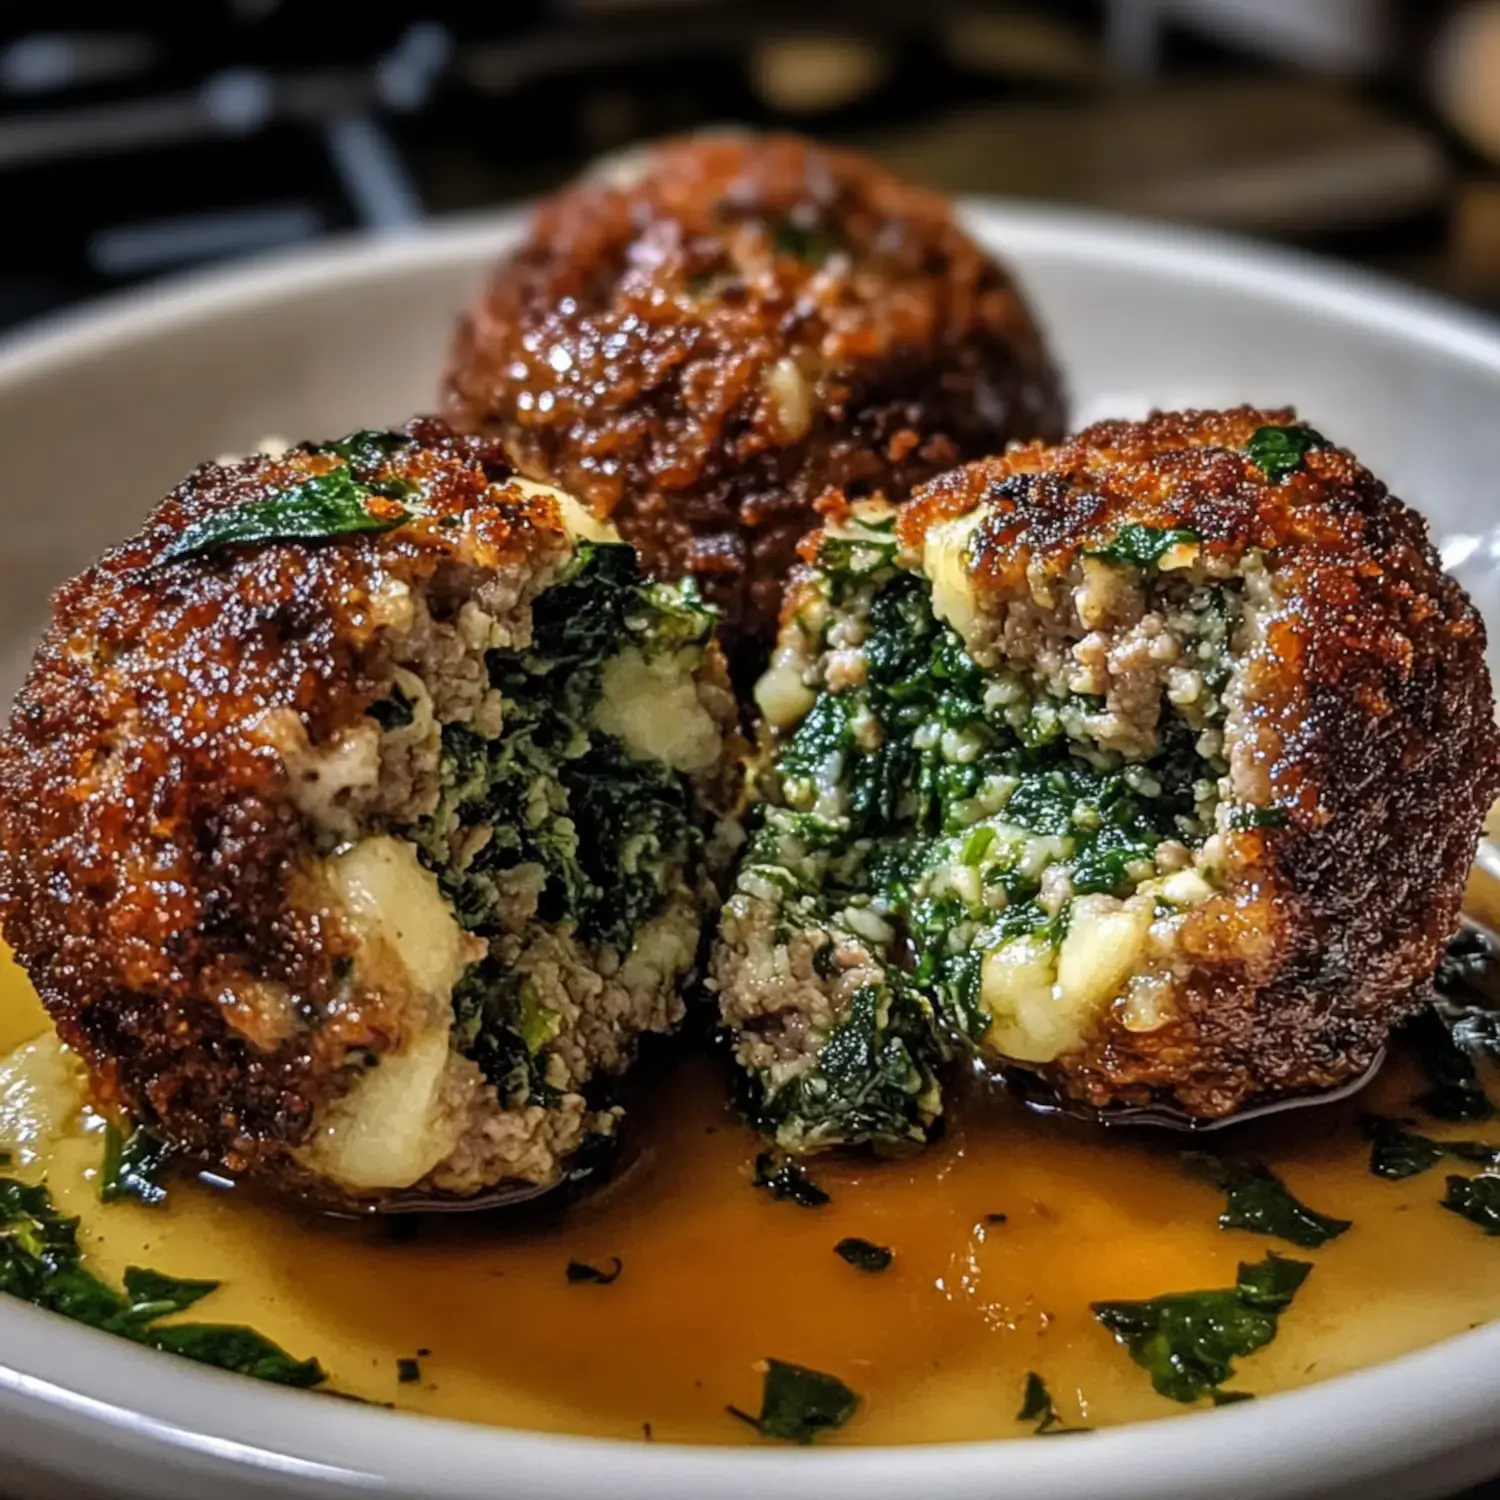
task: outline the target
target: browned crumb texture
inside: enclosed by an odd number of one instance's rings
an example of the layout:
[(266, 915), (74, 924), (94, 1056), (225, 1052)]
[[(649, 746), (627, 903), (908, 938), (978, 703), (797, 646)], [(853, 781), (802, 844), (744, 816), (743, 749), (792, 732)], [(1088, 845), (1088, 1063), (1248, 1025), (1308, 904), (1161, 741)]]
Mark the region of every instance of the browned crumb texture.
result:
[(1104, 422), (1051, 450), (1036, 445), (947, 474), (919, 492), (900, 520), (902, 541), (914, 548), (934, 521), (985, 505), (972, 548), (980, 597), (1029, 587), (1028, 579), (1064, 574), (1080, 552), (1111, 538), (1125, 522), (1195, 531), (1209, 556), (1237, 559), (1252, 547), (1264, 551), (1274, 595), (1263, 642), (1247, 661), (1230, 775), (1237, 795), (1287, 810), (1287, 825), (1227, 833), (1226, 892), (1196, 909), (1180, 935), (1182, 1014), (1159, 1031), (1134, 1035), (1113, 1021), (1084, 1053), (1054, 1066), (1055, 1081), (1095, 1104), (1169, 1094), (1195, 1113), (1221, 1115), (1260, 1095), (1328, 1088), (1363, 1073), (1395, 1024), (1424, 1003), (1442, 946), (1454, 928), (1482, 817), (1500, 788), (1500, 754), (1481, 618), (1458, 584), (1443, 572), (1424, 521), (1341, 448), (1318, 447), (1283, 481), (1272, 484), (1243, 451), (1258, 428), (1295, 422), (1292, 411), (1158, 413), (1143, 423)]
[[(555, 500), (522, 494), (497, 442), (453, 435), (441, 422), (415, 422), (406, 430), (417, 440), (358, 477), (398, 477), (421, 487), (422, 514), (396, 530), (323, 544), (263, 544), (168, 561), (171, 544), (206, 515), (270, 496), (341, 461), (306, 449), (201, 468), (171, 493), (138, 534), (59, 590), (49, 627), (0, 744), (0, 924), (67, 1041), (89, 1064), (104, 1104), (161, 1124), (175, 1142), (236, 1168), (276, 1162), (307, 1133), (319, 1105), (343, 1088), (351, 1053), (380, 1053), (392, 1044), (392, 1017), (349, 980), (352, 937), (331, 917), (292, 899), (310, 834), (289, 799), (286, 770), (267, 726), (290, 710), (316, 745), (362, 717), (374, 694), (381, 597), (393, 583), (422, 588), (435, 615), (450, 598), (455, 610), (483, 578), (523, 568), (543, 574), (569, 544)], [(266, 993), (288, 997), (285, 1034), (267, 1035), (255, 1025)]]
[(474, 310), (460, 322), (447, 382), (449, 413), (457, 426), (502, 434), (526, 473), (564, 487), (613, 520), (661, 577), (693, 576), (725, 614), (725, 639), (741, 662), (763, 659), (797, 541), (816, 521), (811, 504), (830, 486), (854, 497), (882, 490), (895, 497), (961, 460), (1000, 451), (1013, 439), (1058, 438), (1064, 423), (1059, 380), (1011, 277), (962, 231), (946, 201), (890, 175), (869, 160), (789, 136), (725, 135), (666, 142), (627, 181), (585, 180), (541, 206), (523, 243), (503, 260)]

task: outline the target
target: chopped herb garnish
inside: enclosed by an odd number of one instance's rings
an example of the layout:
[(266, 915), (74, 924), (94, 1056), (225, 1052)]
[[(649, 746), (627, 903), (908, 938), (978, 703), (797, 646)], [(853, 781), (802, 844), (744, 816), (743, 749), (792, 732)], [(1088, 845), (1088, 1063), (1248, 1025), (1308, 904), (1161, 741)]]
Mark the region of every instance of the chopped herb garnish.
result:
[(772, 1153), (761, 1153), (756, 1157), (752, 1186), (768, 1190), (776, 1201), (789, 1200), (805, 1208), (816, 1208), (831, 1202), (830, 1195), (816, 1185), (804, 1169), (790, 1159), (783, 1159), (778, 1165)]
[(858, 1408), (860, 1397), (835, 1377), (797, 1365), (770, 1358), (765, 1371), (760, 1415), (756, 1418), (733, 1406), (726, 1408), (730, 1413), (755, 1428), (762, 1436), (807, 1444), (822, 1432), (838, 1429), (847, 1423)]
[[(175, 560), (223, 546), (297, 540), (320, 541), (353, 534), (385, 532), (410, 521), (415, 512), (391, 499), (393, 484), (364, 484), (356, 480), (348, 467), (341, 466), (293, 485), (269, 497), (213, 512), (188, 526), (162, 554), (165, 560)], [(384, 505), (372, 511), (368, 503), (373, 499), (384, 499)], [(403, 482), (399, 487), (403, 494), (409, 489)]]
[(1228, 1204), (1218, 1221), (1222, 1229), (1238, 1229), (1279, 1238), (1303, 1248), (1316, 1248), (1346, 1231), (1353, 1222), (1327, 1216), (1310, 1209), (1295, 1198), (1277, 1176), (1260, 1163), (1224, 1159), (1204, 1153), (1189, 1153), (1186, 1159), (1189, 1169), (1227, 1194)]
[(1142, 1301), (1122, 1301), (1093, 1303), (1094, 1316), (1150, 1375), (1155, 1389), (1167, 1398), (1187, 1403), (1209, 1395), (1233, 1374), (1233, 1359), (1251, 1354), (1275, 1339), (1279, 1318), (1311, 1270), (1311, 1265), (1272, 1254), (1259, 1264), (1241, 1263), (1235, 1288), (1169, 1295)]
[(128, 1137), (123, 1135), (114, 1123), (106, 1126), (104, 1159), (99, 1180), (99, 1198), (106, 1203), (132, 1198), (146, 1205), (158, 1205), (165, 1200), (168, 1191), (160, 1183), (172, 1153), (168, 1144), (142, 1126), (136, 1126)]
[(1500, 1146), (1469, 1140), (1446, 1141), (1433, 1139), (1408, 1130), (1399, 1121), (1368, 1115), (1363, 1122), (1365, 1133), (1371, 1141), (1370, 1170), (1372, 1174), (1392, 1180), (1398, 1180), (1428, 1171), (1446, 1156), (1487, 1166), (1500, 1166)]
[(1224, 1390), (1215, 1388), (1209, 1392), (1210, 1399), (1215, 1407), (1236, 1404), (1254, 1399), (1253, 1393), (1248, 1392)]
[(1484, 1173), (1471, 1178), (1456, 1175), (1448, 1177), (1445, 1196), (1441, 1201), (1443, 1206), (1461, 1215), (1477, 1226), (1487, 1235), (1500, 1235), (1500, 1175)]
[(398, 1382), (402, 1384), (412, 1384), (420, 1382), (422, 1375), (419, 1361), (415, 1358), (398, 1358), (396, 1362)]
[(301, 1387), (317, 1385), (327, 1377), (316, 1360), (298, 1361), (254, 1330), (236, 1326), (201, 1324), (156, 1325), (161, 1318), (183, 1311), (217, 1289), (217, 1282), (173, 1278), (135, 1266), (124, 1272), (124, 1293), (115, 1290), (86, 1268), (77, 1241), (78, 1220), (57, 1214), (46, 1188), (0, 1178), (0, 1291), (94, 1328), (203, 1363), (270, 1382)]
[(622, 1262), (618, 1256), (611, 1256), (612, 1268), (608, 1271), (604, 1271), (590, 1264), (574, 1260), (569, 1261), (566, 1271), (566, 1277), (569, 1283), (589, 1283), (601, 1285), (611, 1285), (618, 1279), (623, 1268)]
[(1027, 1375), (1022, 1409), (1017, 1414), (1017, 1421), (1036, 1423), (1035, 1430), (1037, 1435), (1061, 1435), (1086, 1432), (1091, 1429), (1067, 1426), (1057, 1414), (1051, 1395), (1043, 1379), (1033, 1371)]
[(1269, 482), (1277, 484), (1301, 467), (1308, 452), (1329, 446), (1327, 439), (1307, 426), (1266, 426), (1258, 429), (1251, 437), (1245, 449), (1247, 455), (1261, 470)]
[(376, 465), (384, 458), (406, 447), (414, 446), (416, 440), (403, 434), (382, 430), (360, 430), (334, 441), (312, 445), (310, 452), (335, 454), (351, 464), (366, 466)]
[(845, 1237), (834, 1246), (835, 1252), (850, 1265), (864, 1272), (880, 1272), (885, 1270), (893, 1263), (893, 1252), (888, 1248), (857, 1237)]
[(1157, 528), (1134, 523), (1128, 523), (1120, 527), (1108, 544), (1086, 551), (1085, 555), (1144, 569), (1153, 567), (1173, 548), (1180, 545), (1196, 544), (1201, 540), (1197, 532), (1182, 528)]
[(1008, 1222), (1008, 1214), (1001, 1212), (989, 1213), (985, 1215), (985, 1223), (992, 1225), (1000, 1225)]

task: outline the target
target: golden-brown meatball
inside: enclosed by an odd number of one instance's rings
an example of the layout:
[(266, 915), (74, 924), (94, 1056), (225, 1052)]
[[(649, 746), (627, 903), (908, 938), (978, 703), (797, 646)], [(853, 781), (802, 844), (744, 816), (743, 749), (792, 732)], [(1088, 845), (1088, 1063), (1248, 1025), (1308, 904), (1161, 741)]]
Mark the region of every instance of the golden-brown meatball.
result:
[(937, 1079), (954, 1052), (1037, 1071), (1056, 1089), (1094, 1106), (1156, 1104), (1215, 1118), (1253, 1102), (1336, 1087), (1368, 1069), (1392, 1028), (1422, 1004), (1457, 912), (1484, 812), (1500, 786), (1500, 751), (1479, 615), (1433, 553), (1424, 521), (1344, 452), (1282, 411), (1239, 410), (1101, 423), (1055, 449), (1034, 445), (935, 479), (901, 511), (845, 506), (806, 547), (810, 565), (789, 593), (775, 662), (756, 690), (773, 732), (758, 783), (765, 809), (719, 932), (713, 973), (763, 1120), (789, 1148), (921, 1137), (941, 1107)]
[(551, 1183), (584, 1141), (613, 1131), (616, 1113), (592, 1085), (627, 1067), (638, 1035), (674, 1026), (712, 892), (704, 881), (702, 811), (721, 782), (725, 727), (735, 715), (708, 611), (677, 588), (644, 580), (633, 554), (567, 497), (515, 477), (499, 444), (431, 422), (196, 470), (135, 535), (66, 586), (0, 745), (0, 922), (65, 1039), (87, 1062), (98, 1099), (199, 1158), (325, 1196), (378, 1202), (400, 1193), (463, 1197), (509, 1181)]
[(588, 179), (541, 205), (521, 245), (503, 259), (473, 310), (461, 320), (447, 380), (449, 416), (462, 429), (500, 433), (527, 475), (562, 485), (612, 521), (662, 578), (692, 577), (724, 614), (724, 640), (738, 661), (762, 665), (797, 541), (816, 521), (811, 504), (831, 485), (854, 497), (880, 491), (897, 498), (955, 462), (1002, 450), (1010, 440), (1060, 437), (1064, 421), (1058, 379), (1013, 280), (958, 225), (946, 200), (897, 179), (867, 159), (789, 136), (724, 134), (674, 140), (647, 152), (626, 175)]

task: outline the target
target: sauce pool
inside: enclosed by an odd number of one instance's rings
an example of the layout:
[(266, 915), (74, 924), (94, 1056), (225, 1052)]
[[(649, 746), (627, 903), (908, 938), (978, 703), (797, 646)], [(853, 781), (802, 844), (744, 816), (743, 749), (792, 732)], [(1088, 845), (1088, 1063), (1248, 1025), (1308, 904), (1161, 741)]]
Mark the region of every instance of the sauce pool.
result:
[[(79, 1129), (13, 1175), (46, 1181), (60, 1209), (83, 1217), (81, 1236), (95, 1270), (116, 1280), (128, 1263), (224, 1283), (195, 1315), (252, 1325), (298, 1357), (317, 1356), (331, 1376), (326, 1388), (427, 1414), (557, 1432), (696, 1443), (760, 1442), (725, 1406), (759, 1409), (761, 1360), (774, 1356), (836, 1375), (863, 1397), (858, 1414), (832, 1443), (902, 1443), (1011, 1437), (1031, 1430), (1017, 1419), (1028, 1371), (1046, 1380), (1064, 1422), (1094, 1427), (1179, 1414), (1091, 1315), (1090, 1302), (1232, 1286), (1237, 1264), (1276, 1251), (1315, 1264), (1270, 1347), (1238, 1363), (1232, 1388), (1259, 1394), (1299, 1386), (1410, 1351), (1500, 1315), (1500, 1244), (1440, 1204), (1446, 1166), (1395, 1183), (1370, 1175), (1361, 1113), (1408, 1114), (1421, 1083), (1410, 1061), (1397, 1055), (1359, 1099), (1216, 1133), (1215, 1145), (1266, 1162), (1310, 1208), (1355, 1222), (1346, 1234), (1315, 1251), (1216, 1225), (1224, 1196), (1182, 1170), (1183, 1136), (1113, 1132), (1036, 1116), (991, 1093), (962, 1100), (945, 1138), (922, 1156), (886, 1163), (814, 1160), (808, 1168), (833, 1201), (810, 1210), (751, 1187), (757, 1139), (728, 1109), (718, 1065), (705, 1058), (678, 1063), (632, 1116), (632, 1159), (619, 1177), (563, 1217), (482, 1214), (351, 1222), (322, 1218), (246, 1193), (174, 1177), (164, 1207), (98, 1203), (99, 1134)], [(0, 1054), (45, 1029), (46, 1018), (18, 968), (0, 961)], [(833, 1252), (850, 1235), (893, 1249), (889, 1270), (862, 1273)], [(624, 1267), (613, 1285), (568, 1281), (570, 1260), (609, 1269), (615, 1256)], [(1454, 1127), (1423, 1121), (1423, 1134), (1500, 1140), (1500, 1124)], [(403, 1383), (397, 1362), (414, 1359), (421, 1378)], [(1487, 917), (1494, 892), (1472, 892)]]

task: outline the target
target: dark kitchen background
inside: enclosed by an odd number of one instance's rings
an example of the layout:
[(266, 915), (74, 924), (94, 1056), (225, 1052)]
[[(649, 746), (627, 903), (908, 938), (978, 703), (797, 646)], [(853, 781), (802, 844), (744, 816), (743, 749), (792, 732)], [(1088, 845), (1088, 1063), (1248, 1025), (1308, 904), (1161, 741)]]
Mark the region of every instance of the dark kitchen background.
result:
[[(1016, 195), (1211, 224), (1320, 248), (1500, 310), (1500, 2), (1424, 0), (1095, 0), (1002, 4), (893, 0), (507, 0), (485, 7), (367, 3), (355, 9), (300, 0), (202, 0), (197, 4), (54, 4), (11, 8), (0, 32), (0, 183), (9, 231), (0, 242), (0, 328), (149, 277), (355, 228), (384, 231), (533, 194), (564, 179), (595, 155), (654, 134), (725, 121), (788, 126), (866, 148), (912, 176), (949, 191)], [(7, 24), (29, 9), (37, 25)]]

